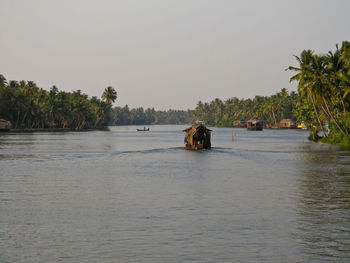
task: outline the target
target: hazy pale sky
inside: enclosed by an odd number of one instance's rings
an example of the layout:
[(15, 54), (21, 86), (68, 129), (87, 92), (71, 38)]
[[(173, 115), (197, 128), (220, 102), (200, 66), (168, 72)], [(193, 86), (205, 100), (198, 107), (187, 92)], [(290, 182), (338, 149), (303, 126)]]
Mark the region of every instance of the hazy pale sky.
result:
[(30, 0), (0, 0), (0, 72), (9, 80), (33, 80), (42, 88), (48, 89), (55, 84), (59, 89), (69, 91), (80, 89), (90, 96), (101, 96), (104, 88), (111, 84), (118, 92), (117, 106), (127, 104), (131, 107), (154, 107), (158, 109), (181, 109), (194, 108), (199, 100), (208, 101), (218, 98), (225, 99), (232, 97), (246, 98), (258, 95), (270, 95), (284, 88), (295, 91), (295, 85), (289, 84), (290, 73), (283, 70), (290, 65), (296, 65), (293, 54), (299, 55), (303, 49), (312, 49), (319, 53), (324, 53), (335, 48), (335, 44), (350, 39), (350, 0), (288, 0), (244, 0), (240, 1), (228, 0), (205, 1), (177, 0), (172, 1), (160, 0), (119, 1), (115, 0)]

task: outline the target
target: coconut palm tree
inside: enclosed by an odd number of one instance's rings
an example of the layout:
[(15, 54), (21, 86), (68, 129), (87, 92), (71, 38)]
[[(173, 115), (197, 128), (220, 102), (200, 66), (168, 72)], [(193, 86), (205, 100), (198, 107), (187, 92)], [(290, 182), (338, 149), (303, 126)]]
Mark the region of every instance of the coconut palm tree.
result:
[(348, 95), (350, 92), (350, 42), (346, 41), (343, 41), (342, 46), (340, 50), (341, 53), (340, 58), (341, 61), (343, 66), (342, 72), (343, 73), (338, 75), (338, 76), (341, 80), (340, 88), (344, 91), (343, 98), (344, 100)]
[(321, 128), (326, 137), (319, 115), (319, 112), (317, 106), (322, 109), (327, 118), (332, 120), (344, 136), (348, 139), (350, 139), (349, 135), (334, 114), (335, 97), (342, 97), (339, 88), (339, 77), (338, 79), (339, 72), (342, 67), (340, 59), (340, 52), (330, 53), (326, 56), (322, 55), (315, 55), (312, 51), (308, 50), (309, 51), (303, 51), (300, 57), (296, 57), (300, 65), (300, 68), (290, 67), (287, 69), (299, 72), (289, 80), (294, 81), (298, 81), (298, 89), (301, 93), (302, 96), (305, 95), (310, 99), (313, 105)]
[(6, 78), (1, 74), (0, 75), (0, 87), (5, 87), (7, 84)]
[(113, 88), (110, 86), (108, 86), (104, 91), (101, 97), (110, 107), (114, 101), (117, 99), (117, 93), (114, 88)]
[(300, 91), (301, 96), (305, 96), (309, 99), (313, 106), (315, 111), (316, 118), (320, 128), (325, 136), (326, 136), (320, 117), (318, 107), (317, 109), (318, 99), (318, 95), (320, 92), (324, 76), (323, 76), (325, 65), (325, 58), (321, 56), (314, 55), (312, 50), (304, 50), (299, 57), (295, 55), (294, 56), (299, 63), (299, 67), (290, 66), (285, 70), (290, 70), (298, 73), (290, 78), (290, 82), (297, 81), (299, 86), (297, 86), (299, 93)]
[[(346, 138), (350, 139), (349, 135), (346, 130), (343, 126), (340, 121), (336, 116), (337, 108), (336, 103), (340, 100), (342, 104), (345, 116), (347, 115), (346, 110), (345, 104), (343, 98), (344, 91), (341, 88), (342, 80), (340, 76), (343, 75), (343, 70), (344, 66), (341, 59), (341, 53), (337, 46), (337, 50), (333, 53), (334, 52), (329, 52), (327, 56), (323, 56), (325, 64), (325, 68), (323, 68), (321, 73), (313, 77), (314, 84), (318, 86), (317, 92), (316, 94), (321, 101), (320, 105), (325, 114), (331, 119)], [(315, 58), (322, 56), (315, 56)]]
[(26, 100), (25, 103), (26, 110), (22, 119), (22, 126), (25, 126), (25, 123), (31, 122), (31, 116), (30, 116), (34, 105), (33, 104), (33, 99), (34, 95), (38, 90), (38, 88), (35, 82), (31, 81), (27, 81), (24, 86), (22, 90), (24, 95), (25, 95)]
[(342, 86), (344, 71), (344, 64), (342, 59), (341, 58), (341, 50), (336, 46), (337, 50), (333, 53), (334, 52), (329, 51), (327, 55), (328, 64), (327, 69), (328, 80), (329, 82), (327, 83), (329, 88), (328, 93), (329, 96), (333, 95), (337, 98), (339, 98), (342, 104), (344, 112), (344, 114), (346, 114), (346, 110), (343, 98), (344, 94), (344, 89), (343, 91)]

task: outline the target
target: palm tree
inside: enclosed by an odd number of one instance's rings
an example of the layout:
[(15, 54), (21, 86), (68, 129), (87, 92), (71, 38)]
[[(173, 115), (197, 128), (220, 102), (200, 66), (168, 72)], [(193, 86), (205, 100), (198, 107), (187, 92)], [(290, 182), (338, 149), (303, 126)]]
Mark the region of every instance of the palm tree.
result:
[(306, 94), (313, 104), (321, 129), (326, 137), (317, 109), (316, 104), (320, 107), (328, 118), (332, 120), (344, 136), (349, 139), (349, 136), (344, 128), (336, 118), (330, 105), (334, 105), (334, 98), (338, 92), (338, 87), (337, 86), (338, 82), (337, 77), (339, 69), (342, 68), (340, 59), (340, 52), (335, 52), (334, 54), (330, 52), (327, 56), (319, 55), (315, 55), (312, 51), (308, 50), (309, 51), (303, 51), (300, 58), (295, 56), (300, 64), (300, 68), (288, 67), (289, 70), (297, 71), (298, 73), (289, 80), (293, 81), (298, 80), (298, 89), (301, 93), (302, 96)]
[(329, 82), (327, 83), (329, 87), (328, 94), (331, 98), (334, 94), (334, 97), (339, 98), (343, 107), (344, 113), (346, 116), (346, 109), (344, 101), (345, 90), (343, 88), (348, 85), (343, 85), (346, 81), (344, 74), (344, 64), (342, 59), (341, 58), (341, 50), (338, 49), (338, 46), (336, 46), (337, 50), (334, 53), (330, 51), (327, 56), (328, 64), (327, 70), (328, 80)]
[(315, 112), (315, 116), (324, 135), (326, 136), (319, 114), (319, 110), (317, 109), (316, 104), (318, 104), (317, 98), (320, 91), (324, 70), (325, 64), (324, 60), (326, 59), (324, 57), (313, 54), (313, 51), (309, 50), (304, 50), (299, 57), (295, 55), (294, 56), (299, 63), (299, 67), (295, 67), (291, 66), (286, 69), (297, 72), (298, 73), (290, 78), (290, 82), (298, 81), (298, 90), (302, 96), (306, 96), (311, 102), (314, 108)]
[(101, 97), (109, 106), (111, 106), (113, 102), (117, 99), (117, 93), (114, 88), (113, 88), (110, 86), (108, 86), (104, 91)]
[(344, 68), (345, 70), (349, 70), (350, 68), (350, 42), (348, 41), (344, 41), (342, 42), (341, 53), (341, 60), (342, 60), (344, 64)]
[(278, 126), (275, 113), (275, 103), (271, 97), (270, 99), (265, 102), (263, 106), (263, 113), (267, 115), (267, 116), (271, 116), (274, 123), (275, 123), (275, 127), (277, 128)]
[(343, 41), (342, 46), (340, 50), (341, 52), (340, 59), (343, 65), (342, 74), (338, 75), (341, 80), (341, 88), (344, 92), (343, 97), (344, 100), (348, 95), (350, 92), (350, 42), (346, 41)]
[[(27, 82), (23, 88), (23, 93), (27, 99), (26, 108), (26, 110), (22, 120), (22, 125), (23, 127), (25, 123), (28, 115), (32, 109), (33, 107), (33, 97), (35, 93), (36, 91), (37, 93), (38, 88), (35, 83), (36, 82), (31, 81), (27, 81)], [(30, 122), (30, 117), (28, 118)], [(28, 121), (27, 122), (28, 124)]]
[(319, 104), (323, 110), (330, 119), (332, 119), (335, 124), (345, 137), (349, 139), (349, 134), (347, 134), (346, 130), (341, 124), (339, 120), (334, 113), (336, 109), (336, 99), (339, 98), (343, 106), (344, 114), (346, 117), (346, 109), (343, 98), (344, 91), (341, 90), (341, 83), (342, 81), (340, 77), (342, 73), (344, 66), (341, 59), (341, 53), (337, 45), (337, 49), (335, 53), (329, 52), (326, 58), (324, 55), (325, 63), (325, 67), (322, 71), (320, 75), (313, 76), (315, 77), (314, 83), (319, 87), (317, 91), (317, 96), (323, 101)]
[(7, 84), (6, 78), (1, 74), (0, 75), (0, 87), (5, 87)]

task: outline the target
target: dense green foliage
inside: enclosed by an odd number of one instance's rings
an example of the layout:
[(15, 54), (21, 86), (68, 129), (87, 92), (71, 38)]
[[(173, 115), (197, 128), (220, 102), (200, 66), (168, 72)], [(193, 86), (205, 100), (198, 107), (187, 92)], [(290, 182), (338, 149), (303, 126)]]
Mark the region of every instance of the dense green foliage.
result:
[(144, 108), (129, 109), (128, 105), (121, 107), (112, 107), (112, 103), (117, 99), (117, 92), (111, 87), (107, 87), (101, 96), (102, 100), (95, 97), (90, 98), (79, 90), (72, 92), (59, 91), (54, 85), (49, 91), (40, 88), (32, 81), (8, 81), (0, 74), (0, 117), (12, 122), (14, 128), (68, 128), (75, 129), (100, 128), (109, 125), (139, 125), (162, 124), (188, 124), (193, 122), (197, 119), (205, 121), (209, 126), (222, 126), (231, 127), (234, 120), (245, 120), (253, 118), (261, 119), (272, 127), (277, 127), (282, 118), (293, 118), (293, 112), (299, 99), (298, 93), (293, 92), (289, 95), (285, 88), (276, 94), (269, 97), (257, 96), (253, 99), (242, 99), (234, 98), (223, 101), (216, 99), (209, 103), (199, 102), (195, 110), (177, 110), (157, 111), (153, 108), (143, 109)]
[(192, 111), (173, 110), (163, 111), (157, 111), (153, 108), (144, 110), (143, 108), (131, 109), (126, 105), (125, 107), (116, 107), (112, 108), (112, 104), (117, 98), (117, 92), (110, 86), (105, 89), (100, 99), (96, 97), (90, 98), (79, 90), (72, 92), (68, 92), (60, 91), (54, 86), (48, 91), (38, 87), (33, 81), (12, 81), (7, 82), (4, 76), (0, 74), (0, 118), (4, 118), (12, 123), (13, 128), (18, 129), (53, 128), (87, 129), (104, 127), (108, 125), (138, 125), (161, 124), (183, 124), (193, 122), (193, 116)]
[(207, 103), (198, 102), (197, 107), (193, 110), (184, 111), (180, 110), (157, 111), (153, 108), (144, 110), (143, 108), (129, 109), (128, 105), (121, 107), (116, 107), (112, 109), (110, 125), (136, 125), (159, 124), (186, 124), (191, 123), (198, 119), (204, 121), (208, 126), (232, 127), (234, 120), (246, 120), (255, 118), (264, 120), (265, 123), (272, 127), (278, 127), (280, 120), (287, 118), (294, 118), (294, 112), (300, 99), (299, 95), (295, 92), (288, 93), (286, 89), (282, 89), (281, 91), (269, 97), (257, 96), (253, 99), (242, 99), (234, 98), (224, 101), (217, 99)]
[(153, 108), (151, 109), (149, 108), (145, 110), (142, 107), (134, 109), (129, 109), (128, 105), (122, 107), (116, 107), (112, 109), (111, 116), (111, 120), (110, 125), (139, 125), (162, 124), (186, 124), (194, 122), (192, 111), (188, 110), (187, 111), (179, 110), (157, 111)]
[(294, 118), (293, 113), (299, 100), (299, 95), (295, 92), (287, 93), (289, 92), (285, 89), (280, 90), (282, 91), (268, 97), (264, 96), (256, 96), (252, 99), (239, 99), (235, 97), (227, 100), (223, 102), (223, 101), (217, 98), (209, 103), (198, 102), (197, 106), (194, 111), (195, 118), (203, 121), (210, 126), (217, 126), (232, 127), (234, 120), (240, 120), (259, 119), (265, 121), (263, 122), (271, 127), (278, 127), (281, 120), (287, 118)]
[(106, 88), (102, 96), (102, 100), (95, 97), (90, 98), (79, 90), (72, 92), (68, 92), (60, 91), (54, 86), (48, 91), (38, 87), (33, 81), (16, 81), (12, 80), (7, 83), (4, 76), (0, 74), (0, 117), (10, 121), (14, 129), (33, 128), (66, 128), (77, 129), (100, 128), (106, 126), (109, 120), (108, 118), (111, 107), (117, 96), (116, 91), (111, 87)]
[[(349, 116), (350, 107), (350, 42), (344, 41), (340, 49), (337, 44), (335, 52), (330, 51), (326, 54), (315, 54), (310, 50), (304, 50), (300, 56), (294, 56), (300, 65), (296, 67), (291, 66), (287, 69), (297, 73), (289, 80), (298, 82), (298, 90), (302, 98), (295, 115), (301, 120), (301, 119), (312, 129), (316, 130), (321, 130), (323, 136), (322, 140), (325, 142), (350, 145), (350, 114)], [(327, 123), (330, 127), (330, 131), (326, 131)], [(314, 137), (318, 140), (317, 136), (312, 136)]]

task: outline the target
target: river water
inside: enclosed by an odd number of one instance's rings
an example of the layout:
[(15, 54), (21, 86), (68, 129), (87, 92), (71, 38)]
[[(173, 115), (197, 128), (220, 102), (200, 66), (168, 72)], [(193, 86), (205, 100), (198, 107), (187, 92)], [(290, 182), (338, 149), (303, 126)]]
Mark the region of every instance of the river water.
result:
[(0, 133), (0, 262), (334, 262), (350, 262), (350, 151), (333, 146), (307, 142), (307, 132), (297, 130), (266, 130), (259, 132), (236, 129), (213, 128), (212, 149), (194, 152), (183, 149), (183, 126), (151, 126), (151, 132), (136, 132), (136, 127), (111, 127), (111, 131), (52, 133)]

